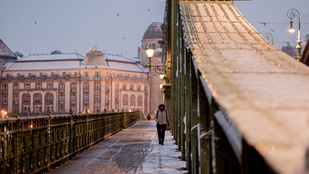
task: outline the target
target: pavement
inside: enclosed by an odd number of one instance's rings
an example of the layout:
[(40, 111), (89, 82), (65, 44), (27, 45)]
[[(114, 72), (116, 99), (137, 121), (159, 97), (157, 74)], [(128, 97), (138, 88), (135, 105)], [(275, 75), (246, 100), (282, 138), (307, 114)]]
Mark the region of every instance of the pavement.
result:
[(126, 173), (131, 174), (151, 174), (155, 173), (166, 174), (181, 174), (188, 172), (181, 169), (185, 167), (186, 163), (180, 159), (181, 152), (177, 150), (177, 146), (175, 145), (170, 132), (166, 130), (164, 145), (159, 145), (156, 130), (156, 123), (153, 121), (140, 121), (130, 127), (119, 132), (97, 144), (66, 163), (50, 172), (49, 174), (118, 174)]

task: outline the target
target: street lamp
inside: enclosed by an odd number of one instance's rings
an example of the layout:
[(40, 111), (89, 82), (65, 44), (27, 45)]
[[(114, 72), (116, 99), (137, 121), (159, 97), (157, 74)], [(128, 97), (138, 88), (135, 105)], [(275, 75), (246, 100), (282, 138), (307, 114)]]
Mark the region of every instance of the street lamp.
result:
[(1, 114), (2, 118), (8, 117), (7, 116), (7, 111), (3, 110), (1, 110)]
[[(145, 64), (147, 65), (144, 66), (149, 67), (149, 72), (151, 72), (151, 67), (162, 68), (160, 67), (164, 67), (167, 65), (153, 65), (151, 64), (151, 60), (154, 54), (155, 50), (155, 48), (151, 46), (149, 46), (146, 48), (146, 52), (148, 59), (149, 57), (149, 65)], [(155, 69), (156, 71), (157, 73), (157, 69)]]
[(296, 48), (298, 49), (298, 53), (297, 58), (299, 62), (301, 58), (301, 48), (302, 50), (301, 43), (301, 36), (300, 31), (301, 27), (300, 18), (300, 12), (296, 9), (293, 8), (291, 9), (287, 12), (287, 17), (290, 18), (291, 22), (290, 20), (290, 29), (288, 30), (290, 33), (294, 33), (295, 31), (295, 29), (293, 27), (293, 18), (298, 18), (299, 25), (298, 32), (298, 37), (297, 44)]

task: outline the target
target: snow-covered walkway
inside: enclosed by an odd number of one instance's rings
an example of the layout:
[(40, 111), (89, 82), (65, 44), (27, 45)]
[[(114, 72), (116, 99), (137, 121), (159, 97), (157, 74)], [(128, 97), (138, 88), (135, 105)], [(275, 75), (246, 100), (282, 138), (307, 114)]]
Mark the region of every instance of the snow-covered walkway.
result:
[(159, 145), (156, 132), (156, 126), (154, 121), (140, 121), (134, 125), (118, 133), (99, 143), (63, 165), (48, 173), (55, 174), (64, 174), (73, 173), (84, 174), (89, 173), (100, 174), (104, 173), (108, 174), (125, 173), (151, 174), (156, 173), (168, 174), (183, 173), (187, 173), (187, 171), (180, 169), (185, 167), (185, 161), (179, 160), (180, 153), (175, 145), (170, 132), (166, 130), (166, 139), (163, 145)]

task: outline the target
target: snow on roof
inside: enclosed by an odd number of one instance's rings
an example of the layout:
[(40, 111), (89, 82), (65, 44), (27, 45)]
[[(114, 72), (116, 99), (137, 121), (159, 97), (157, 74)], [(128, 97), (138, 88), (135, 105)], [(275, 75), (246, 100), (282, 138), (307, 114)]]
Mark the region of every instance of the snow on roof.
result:
[(126, 62), (136, 62), (140, 60), (137, 59), (133, 59), (129, 58), (119, 55), (108, 54), (104, 54), (105, 59), (108, 60), (112, 60)]
[(140, 72), (146, 72), (143, 69), (138, 66), (138, 64), (134, 63), (122, 62), (111, 60), (107, 60), (108, 64), (110, 68), (110, 69), (117, 70), (127, 71)]
[(46, 61), (34, 62), (30, 62), (24, 61), (26, 62), (16, 62), (11, 66), (6, 69), (6, 71), (18, 71), (43, 70), (58, 70), (75, 69), (79, 69), (80, 67), (80, 61), (74, 61), (67, 60), (63, 61)]
[(47, 61), (64, 60), (82, 60), (85, 58), (79, 54), (75, 53), (70, 53), (68, 54), (37, 54), (29, 55), (23, 58), (17, 60), (18, 62), (23, 61)]

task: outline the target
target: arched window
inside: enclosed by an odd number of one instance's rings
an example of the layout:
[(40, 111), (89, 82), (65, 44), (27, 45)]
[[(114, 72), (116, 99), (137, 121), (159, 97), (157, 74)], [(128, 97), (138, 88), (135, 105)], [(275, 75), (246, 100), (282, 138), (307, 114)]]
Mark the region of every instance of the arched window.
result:
[(135, 101), (136, 103), (135, 99), (136, 101), (135, 95), (131, 95), (130, 98), (130, 106), (135, 106)]
[(137, 98), (137, 102), (138, 106), (142, 106), (143, 103), (143, 99), (142, 95), (139, 95)]
[(128, 105), (128, 96), (129, 95), (125, 94), (123, 96), (123, 105)]

